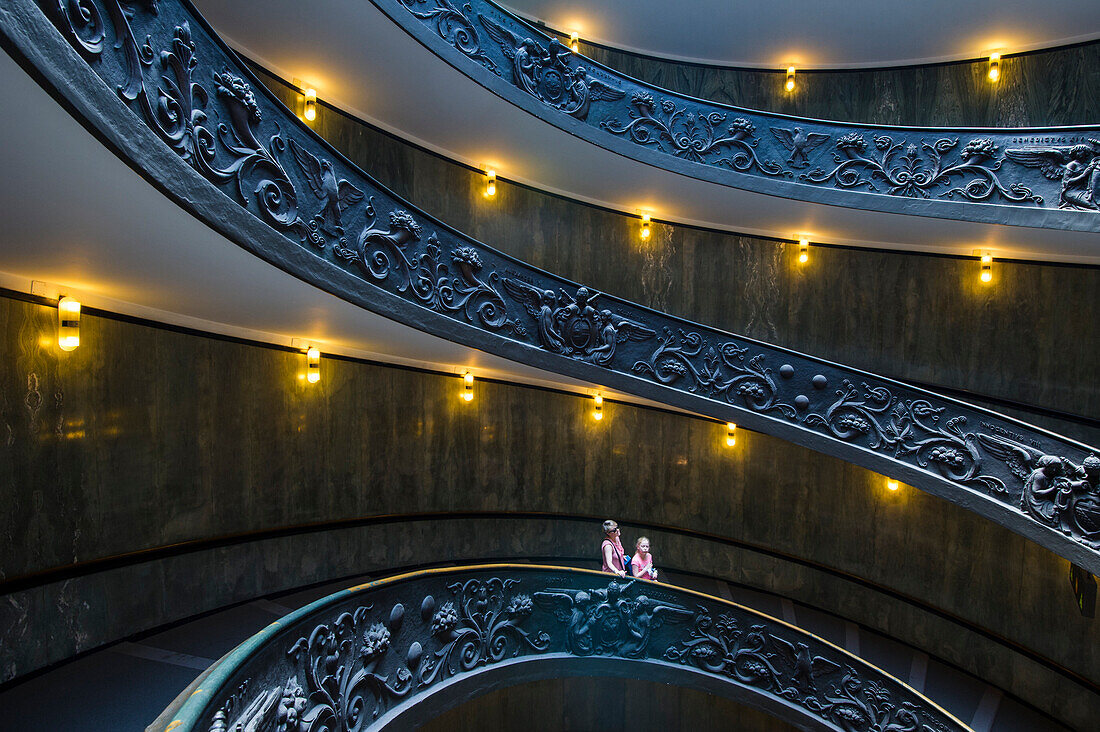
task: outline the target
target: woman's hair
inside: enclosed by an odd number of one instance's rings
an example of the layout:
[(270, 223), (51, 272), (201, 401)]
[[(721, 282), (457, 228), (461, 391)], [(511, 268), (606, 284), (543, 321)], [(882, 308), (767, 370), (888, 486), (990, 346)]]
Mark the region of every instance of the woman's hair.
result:
[(604, 533), (606, 534), (611, 532), (618, 528), (618, 524), (613, 520), (605, 520), (602, 525)]
[(643, 542), (650, 543), (650, 541), (648, 537), (642, 536), (637, 539), (635, 547), (637, 551), (637, 549), (640, 545)]

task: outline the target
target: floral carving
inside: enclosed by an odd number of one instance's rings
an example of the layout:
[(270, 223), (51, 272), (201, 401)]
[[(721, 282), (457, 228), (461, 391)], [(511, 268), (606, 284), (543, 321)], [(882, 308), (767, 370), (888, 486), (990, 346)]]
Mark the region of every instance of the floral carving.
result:
[(508, 591), (518, 584), (518, 580), (494, 578), (474, 579), (447, 585), (454, 599), (445, 603), (432, 617), (432, 634), (443, 642), (442, 647), (422, 661), (418, 679), (421, 686), (440, 681), (456, 673), (469, 671), (481, 665), (498, 662), (507, 657), (526, 652), (547, 650), (550, 637), (543, 631), (533, 634), (521, 629), (518, 624), (531, 613), (531, 598), (526, 595), (507, 595)]
[(634, 142), (643, 145), (652, 145), (663, 151), (694, 162), (725, 165), (739, 172), (757, 171), (770, 176), (792, 175), (773, 161), (760, 159), (756, 153), (757, 140), (754, 135), (755, 127), (750, 120), (740, 117), (721, 130), (728, 114), (721, 112), (702, 113), (679, 106), (668, 98), (661, 102), (659, 112), (651, 94), (644, 92), (632, 94), (628, 115), (631, 121), (625, 123), (613, 119), (602, 121), (599, 125), (613, 134), (626, 136)]
[(998, 147), (991, 139), (981, 138), (970, 141), (960, 153), (958, 162), (949, 162), (943, 157), (958, 146), (958, 138), (941, 138), (930, 144), (921, 139), (920, 145), (904, 140), (896, 141), (888, 135), (875, 135), (874, 144), (877, 154), (868, 155), (862, 134), (852, 132), (844, 135), (836, 142), (835, 166), (829, 171), (817, 168), (798, 177), (805, 182), (818, 184), (831, 181), (841, 188), (863, 187), (870, 191), (879, 191), (876, 181), (886, 185), (888, 194), (926, 198), (956, 177), (966, 180), (962, 187), (956, 187), (936, 195), (951, 197), (958, 195), (972, 201), (984, 201), (996, 194), (1009, 201), (1042, 203), (1042, 197), (1032, 194), (1031, 189), (1019, 183), (1002, 184), (997, 174), (1003, 163), (1003, 158), (994, 160)]
[[(469, 58), (482, 64), (491, 70), (499, 73), (496, 64), (481, 50), (478, 32), (466, 14), (457, 9), (449, 0), (400, 0), (401, 4), (411, 13), (420, 20), (434, 22), (436, 31), (441, 38)], [(470, 4), (462, 6), (470, 13)]]
[(731, 341), (714, 345), (698, 333), (678, 330), (676, 335), (667, 326), (657, 348), (648, 359), (637, 361), (632, 368), (635, 373), (647, 375), (663, 385), (671, 385), (686, 379), (687, 384), (678, 386), (690, 392), (700, 392), (710, 397), (741, 405), (758, 412), (777, 412), (791, 419), (796, 419), (796, 409), (791, 405), (779, 400), (777, 387), (770, 368), (764, 366), (764, 354), (747, 357), (748, 348), (741, 348)]

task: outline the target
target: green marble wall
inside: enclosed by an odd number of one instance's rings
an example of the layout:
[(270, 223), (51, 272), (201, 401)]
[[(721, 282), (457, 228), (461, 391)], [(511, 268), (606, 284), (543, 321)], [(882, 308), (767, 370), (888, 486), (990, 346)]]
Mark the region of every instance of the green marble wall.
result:
[(422, 732), (444, 732), (481, 729), (541, 731), (628, 730), (635, 732), (675, 730), (737, 730), (741, 732), (795, 732), (796, 728), (775, 718), (723, 698), (690, 689), (631, 679), (587, 678), (565, 678), (528, 683), (491, 692), (444, 713), (421, 728)]
[(726, 104), (805, 117), (876, 124), (975, 127), (1025, 127), (1096, 124), (1100, 117), (1100, 43), (1093, 43), (1008, 57), (1002, 59), (1000, 81), (994, 84), (987, 79), (988, 61), (854, 71), (806, 72), (796, 73), (796, 89), (788, 94), (784, 89), (785, 72), (735, 69), (670, 62), (583, 44), (580, 52), (604, 65), (662, 88)]
[[(484, 198), (482, 176), (322, 107), (313, 128), (388, 187), (461, 231), (532, 264), (596, 288), (663, 311), (880, 374), (931, 383), (1097, 418), (1100, 414), (1100, 347), (1094, 336), (1093, 312), (1100, 308), (1100, 269), (997, 261), (992, 284), (979, 284), (976, 260), (843, 248), (813, 247), (808, 265), (797, 264), (797, 246), (765, 239), (657, 224), (648, 243), (639, 241), (637, 220), (501, 181), (494, 199)], [(997, 409), (1093, 445), (1100, 445), (1100, 431), (1079, 424)], [(270, 85), (290, 105), (296, 104), (296, 94), (276, 81)]]
[[(516, 386), (477, 382), (474, 403), (462, 403), (458, 378), (325, 358), (319, 385), (303, 382), (304, 355), (215, 339), (85, 314), (81, 348), (67, 354), (55, 348), (56, 311), (50, 307), (0, 297), (0, 577), (8, 579), (43, 569), (182, 541), (373, 515), (435, 511), (551, 511), (671, 525), (744, 541), (822, 564), (917, 598), (1045, 655), (1089, 678), (1100, 679), (1100, 628), (1079, 614), (1068, 589), (1066, 561), (969, 512), (911, 489), (889, 494), (881, 476), (764, 435), (744, 433), (730, 451), (721, 425), (640, 408), (607, 403), (602, 424), (591, 420), (586, 399)], [(396, 566), (424, 557), (474, 556), (491, 531), (464, 535), (361, 531), (320, 545), (286, 543), (282, 553), (255, 542), (54, 585), (3, 601), (2, 633), (21, 660), (4, 663), (8, 677), (140, 629), (234, 601), (343, 573), (337, 567)], [(798, 597), (904, 639), (915, 633), (945, 658), (961, 657), (993, 681), (1011, 671), (1005, 685), (1033, 703), (1035, 687), (1045, 689), (1041, 704), (1088, 706), (1097, 700), (1059, 689), (996, 653), (975, 656), (975, 645), (949, 643), (932, 622), (910, 622), (904, 608), (863, 603), (853, 589), (763, 563), (696, 549), (681, 553), (682, 569), (717, 574)], [(554, 527), (546, 526), (489, 543), (481, 557), (558, 544)]]

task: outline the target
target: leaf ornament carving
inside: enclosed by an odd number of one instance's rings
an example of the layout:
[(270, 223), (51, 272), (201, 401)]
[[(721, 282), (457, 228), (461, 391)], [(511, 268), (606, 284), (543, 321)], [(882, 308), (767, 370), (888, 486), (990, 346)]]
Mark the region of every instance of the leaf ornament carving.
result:
[(777, 386), (771, 368), (764, 366), (764, 354), (747, 357), (749, 349), (740, 347), (735, 342), (729, 341), (715, 345), (698, 333), (679, 330), (675, 333), (666, 326), (658, 346), (648, 359), (637, 361), (632, 368), (635, 373), (647, 376), (664, 385), (676, 385), (691, 392), (697, 392), (763, 413), (777, 413), (791, 420), (797, 420), (797, 412), (794, 406), (779, 399)]
[[(479, 33), (466, 14), (459, 10), (448, 0), (398, 0), (410, 13), (420, 20), (434, 22), (436, 31), (440, 37), (466, 56), (480, 63), (492, 71), (500, 73), (496, 64), (481, 49)], [(472, 12), (468, 3), (463, 6), (467, 13)]]
[(819, 167), (798, 177), (805, 182), (818, 184), (832, 181), (839, 188), (862, 187), (869, 191), (879, 191), (876, 181), (886, 186), (888, 194), (901, 196), (929, 198), (935, 189), (948, 184), (957, 177), (966, 182), (936, 195), (949, 198), (957, 196), (973, 201), (986, 201), (996, 194), (1007, 201), (1043, 203), (1043, 199), (1021, 183), (1003, 184), (998, 176), (1005, 157), (998, 154), (999, 147), (991, 138), (976, 138), (967, 143), (954, 163), (944, 158), (959, 145), (959, 138), (941, 138), (930, 144), (922, 139), (919, 144), (905, 140), (895, 141), (890, 135), (876, 135), (873, 140), (874, 152), (869, 152), (863, 133), (851, 132), (841, 136), (836, 145), (833, 168), (827, 171)]
[(755, 135), (755, 124), (742, 116), (725, 125), (727, 114), (715, 111), (708, 113), (683, 107), (668, 99), (661, 101), (660, 109), (651, 94), (643, 91), (632, 94), (628, 122), (611, 119), (602, 121), (599, 125), (613, 134), (626, 136), (637, 144), (654, 146), (658, 149), (693, 162), (724, 165), (738, 172), (759, 172), (769, 176), (790, 176), (794, 175), (772, 160), (763, 160), (757, 156), (755, 148), (759, 142)]

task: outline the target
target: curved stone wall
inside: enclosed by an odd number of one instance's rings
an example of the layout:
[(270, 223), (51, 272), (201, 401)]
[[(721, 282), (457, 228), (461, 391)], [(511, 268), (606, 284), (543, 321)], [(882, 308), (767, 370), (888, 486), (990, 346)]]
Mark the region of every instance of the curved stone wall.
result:
[[(988, 630), (1088, 679), (1098, 679), (1096, 624), (1080, 616), (1068, 588), (1065, 561), (987, 520), (910, 488), (890, 494), (879, 475), (764, 435), (744, 433), (733, 451), (725, 447), (722, 425), (608, 402), (600, 424), (591, 421), (587, 399), (539, 390), (478, 381), (474, 403), (464, 404), (455, 378), (326, 358), (320, 383), (310, 388), (299, 379), (303, 355), (87, 315), (82, 319), (82, 346), (66, 355), (47, 343), (57, 318), (53, 307), (0, 298), (4, 367), (0, 371), (0, 399), (9, 439), (0, 446), (0, 484), (11, 498), (0, 517), (5, 585), (50, 568), (184, 542), (389, 514), (478, 511), (564, 512), (680, 527), (768, 549), (771, 555), (730, 547), (720, 550), (669, 535), (654, 536), (666, 565), (713, 574), (803, 600), (924, 648), (1066, 719), (1086, 719), (1100, 698), (1031, 659), (953, 628), (943, 617), (781, 558), (789, 555), (871, 583)], [(5, 597), (1, 630), (18, 656), (2, 662), (6, 679), (143, 629), (259, 595), (359, 572), (454, 557), (587, 556), (593, 528), (539, 520), (521, 529), (394, 525), (274, 536), (97, 572), (73, 579), (64, 574)]]
[(988, 60), (876, 69), (835, 71), (798, 71), (795, 92), (785, 92), (783, 72), (699, 65), (659, 59), (589, 44), (581, 41), (581, 53), (622, 73), (663, 88), (725, 104), (806, 117), (873, 124), (966, 127), (1021, 127), (1057, 125), (1090, 125), (1100, 119), (1100, 101), (1091, 91), (1100, 79), (1100, 42), (1096, 42), (1002, 57), (1000, 80), (995, 84), (988, 82)]
[[(852, 248), (812, 247), (809, 265), (798, 265), (796, 244), (656, 223), (648, 243), (638, 239), (638, 220), (499, 180), (496, 198), (485, 200), (483, 175), (401, 141), (321, 104), (313, 128), (362, 168), (370, 171), (399, 195), (420, 202), (429, 213), (523, 261), (652, 308), (875, 372), (971, 393), (966, 399), (1091, 444), (1100, 444), (1100, 369), (1092, 340), (1081, 336), (1092, 329), (1090, 310), (1079, 307), (1100, 284), (1099, 268), (998, 261), (993, 284), (979, 284), (976, 260)], [(1000, 401), (982, 402), (981, 394), (1090, 417), (1084, 421), (1061, 420), (1040, 412), (1015, 411)], [(291, 109), (300, 100), (297, 91), (259, 70), (258, 74)], [(931, 302), (944, 317), (931, 328), (925, 316)]]

